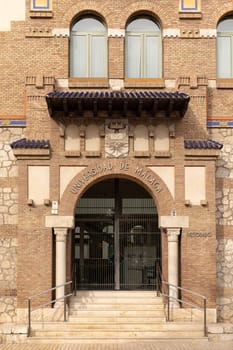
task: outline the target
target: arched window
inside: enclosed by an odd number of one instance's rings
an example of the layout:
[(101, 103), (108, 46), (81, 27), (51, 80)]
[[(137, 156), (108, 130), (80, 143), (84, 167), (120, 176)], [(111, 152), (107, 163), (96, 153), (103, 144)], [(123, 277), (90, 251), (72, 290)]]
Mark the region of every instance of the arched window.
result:
[(220, 78), (233, 78), (233, 16), (224, 19), (220, 21), (217, 27), (217, 77)]
[(161, 61), (161, 31), (157, 23), (148, 17), (139, 17), (134, 19), (127, 25), (126, 30), (126, 48), (125, 53), (126, 55), (125, 60), (126, 64), (125, 69), (125, 73), (127, 78), (157, 78), (161, 77), (162, 66)]
[(98, 19), (93, 17), (84, 17), (75, 22), (71, 29), (70, 54), (70, 76), (73, 77), (93, 77), (91, 78), (106, 77), (107, 75), (107, 33), (105, 25)]

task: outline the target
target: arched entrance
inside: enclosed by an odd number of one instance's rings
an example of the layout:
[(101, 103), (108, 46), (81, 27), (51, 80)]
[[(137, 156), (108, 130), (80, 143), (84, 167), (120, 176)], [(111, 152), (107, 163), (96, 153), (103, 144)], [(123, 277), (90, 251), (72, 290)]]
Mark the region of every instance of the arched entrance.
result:
[(113, 289), (117, 290), (128, 289), (157, 289), (158, 285), (157, 272), (161, 265), (161, 240), (160, 232), (158, 228), (158, 214), (154, 201), (150, 195), (143, 187), (132, 181), (121, 178), (115, 178), (98, 182), (87, 190), (82, 197), (78, 200), (75, 210), (75, 227), (73, 231), (73, 238), (72, 247), (74, 278), (76, 289)]

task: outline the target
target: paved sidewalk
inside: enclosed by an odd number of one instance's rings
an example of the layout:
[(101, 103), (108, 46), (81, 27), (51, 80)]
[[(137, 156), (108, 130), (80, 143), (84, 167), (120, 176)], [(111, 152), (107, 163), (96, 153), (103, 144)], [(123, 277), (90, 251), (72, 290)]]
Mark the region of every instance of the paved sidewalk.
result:
[(108, 344), (14, 344), (0, 345), (0, 350), (233, 350), (233, 342), (204, 342), (200, 341), (190, 342), (186, 342), (178, 341), (180, 342), (170, 341), (157, 342), (149, 343), (136, 343)]

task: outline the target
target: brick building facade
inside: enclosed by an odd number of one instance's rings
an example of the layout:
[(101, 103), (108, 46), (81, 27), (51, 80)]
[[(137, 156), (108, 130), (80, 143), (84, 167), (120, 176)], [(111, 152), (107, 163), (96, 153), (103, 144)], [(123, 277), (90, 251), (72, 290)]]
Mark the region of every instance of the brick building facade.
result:
[[(170, 282), (204, 295), (208, 298), (207, 306), (213, 319), (223, 322), (233, 322), (233, 286), (232, 258), (233, 242), (233, 188), (232, 184), (233, 172), (232, 156), (233, 138), (232, 126), (233, 76), (231, 63), (231, 42), (233, 34), (233, 8), (231, 0), (187, 1), (109, 1), (79, 0), (53, 1), (25, 0), (25, 17), (11, 22), (10, 30), (0, 30), (0, 60), (1, 64), (0, 99), (0, 201), (0, 322), (18, 322), (26, 312), (28, 296), (71, 279), (75, 259), (81, 261), (81, 255), (91, 257), (91, 245), (84, 242), (81, 253), (80, 233), (84, 224), (84, 240), (88, 233), (87, 223), (94, 211), (98, 217), (98, 230), (117, 228), (116, 215), (102, 212), (99, 207), (115, 211), (120, 186), (121, 205), (126, 212), (129, 204), (138, 215), (137, 203), (145, 209), (142, 199), (148, 201), (153, 200), (156, 220), (152, 225), (159, 234), (159, 259), (163, 277)], [(120, 268), (111, 281), (112, 288), (121, 289), (127, 279), (125, 270), (123, 279)], [(109, 259), (110, 243), (101, 239), (101, 255)], [(121, 253), (126, 260), (126, 246), (123, 252), (115, 252), (115, 266), (120, 264)], [(142, 227), (142, 218), (127, 233), (133, 237), (132, 230)], [(137, 287), (142, 282), (139, 274), (131, 283)], [(100, 227), (100, 221), (109, 220), (110, 215), (112, 222)], [(10, 12), (13, 20), (14, 6)], [(122, 233), (118, 223), (118, 234)], [(222, 58), (223, 51), (228, 58)]]

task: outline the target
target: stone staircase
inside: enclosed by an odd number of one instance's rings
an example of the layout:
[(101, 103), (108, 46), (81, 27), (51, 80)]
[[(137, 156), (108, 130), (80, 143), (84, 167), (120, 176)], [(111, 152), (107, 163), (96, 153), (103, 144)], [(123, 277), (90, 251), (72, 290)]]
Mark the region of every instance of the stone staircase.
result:
[(189, 339), (187, 340), (203, 339), (203, 325), (198, 323), (185, 322), (166, 322), (164, 306), (162, 298), (156, 296), (156, 291), (79, 291), (76, 297), (71, 297), (69, 308), (69, 316), (67, 322), (56, 322), (34, 323), (32, 326), (32, 336), (29, 341), (34, 343), (49, 342), (91, 343), (113, 343), (117, 342), (150, 341), (161, 339)]

